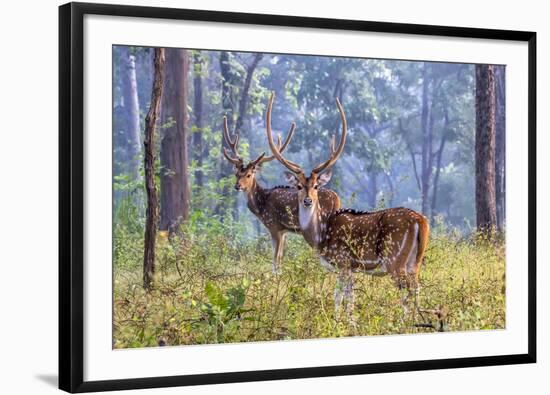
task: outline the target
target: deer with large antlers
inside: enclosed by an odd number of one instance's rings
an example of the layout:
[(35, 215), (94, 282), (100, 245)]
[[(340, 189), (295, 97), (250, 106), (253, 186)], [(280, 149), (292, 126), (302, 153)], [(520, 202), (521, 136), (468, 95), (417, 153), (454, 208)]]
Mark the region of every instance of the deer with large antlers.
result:
[(281, 149), (274, 144), (271, 129), (271, 115), (274, 96), (272, 94), (267, 111), (266, 129), (268, 141), (274, 157), (291, 172), (286, 172), (287, 181), (297, 189), (299, 204), (298, 215), (301, 232), (305, 239), (320, 255), (326, 266), (338, 272), (338, 281), (335, 292), (335, 308), (337, 316), (341, 303), (345, 300), (350, 320), (353, 309), (353, 271), (360, 271), (375, 275), (389, 274), (399, 288), (407, 291), (401, 301), (406, 313), (407, 301), (414, 291), (416, 308), (418, 289), (418, 274), (428, 242), (429, 232), (428, 220), (422, 215), (408, 208), (394, 208), (373, 212), (363, 212), (350, 209), (341, 209), (332, 213), (325, 213), (319, 205), (319, 188), (327, 184), (331, 177), (331, 168), (343, 152), (347, 133), (347, 123), (342, 105), (336, 100), (342, 123), (342, 132), (338, 146), (334, 149), (334, 138), (330, 156), (327, 160), (314, 167), (308, 177), (299, 165), (283, 157)]
[[(234, 165), (236, 178), (235, 189), (246, 193), (247, 199), (247, 208), (260, 220), (270, 233), (274, 250), (274, 254), (272, 268), (274, 273), (279, 273), (284, 250), (285, 237), (287, 232), (300, 232), (300, 225), (298, 219), (298, 197), (295, 190), (286, 186), (277, 186), (273, 188), (264, 188), (256, 181), (256, 175), (261, 165), (274, 159), (274, 155), (266, 156), (265, 151), (255, 159), (246, 164), (238, 152), (239, 135), (237, 134), (232, 138), (230, 137), (227, 118), (223, 117), (223, 137), (231, 152), (224, 146), (223, 153), (226, 159)], [(341, 206), (340, 200), (336, 192), (326, 189), (318, 190), (319, 206), (330, 212), (338, 210)], [(277, 150), (281, 153), (285, 150), (293, 136), (296, 124), (292, 124), (284, 143), (281, 143), (281, 135), (278, 136)]]

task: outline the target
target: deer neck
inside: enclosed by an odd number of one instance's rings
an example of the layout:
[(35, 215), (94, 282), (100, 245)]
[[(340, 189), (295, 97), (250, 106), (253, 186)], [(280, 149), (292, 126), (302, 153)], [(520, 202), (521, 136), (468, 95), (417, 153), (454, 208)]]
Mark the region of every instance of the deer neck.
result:
[(247, 192), (247, 205), (250, 210), (258, 217), (261, 213), (264, 202), (264, 198), (265, 192), (263, 188), (257, 183), (254, 178), (251, 188)]
[(314, 248), (318, 248), (323, 238), (320, 215), (320, 210), (318, 201), (310, 207), (306, 207), (302, 205), (304, 204), (299, 203), (299, 221), (302, 234), (305, 240)]

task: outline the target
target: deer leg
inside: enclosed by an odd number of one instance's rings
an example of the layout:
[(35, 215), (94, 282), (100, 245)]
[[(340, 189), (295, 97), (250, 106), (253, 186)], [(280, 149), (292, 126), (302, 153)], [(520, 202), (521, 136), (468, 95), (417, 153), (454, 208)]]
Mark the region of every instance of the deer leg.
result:
[(409, 291), (409, 297), (412, 296), (413, 298), (414, 309), (413, 312), (413, 319), (415, 319), (419, 308), (418, 303), (420, 289), (418, 279), (419, 263), (417, 262), (418, 246), (418, 225), (415, 223), (412, 243), (412, 247), (407, 258), (406, 269), (407, 273), (406, 282), (407, 288)]
[[(399, 277), (395, 280), (400, 291), (401, 305), (403, 310), (404, 316), (412, 314), (412, 321), (416, 320), (416, 314), (419, 313), (423, 319), (418, 303), (420, 288), (415, 274), (407, 274)], [(410, 309), (410, 301), (412, 298), (413, 305), (412, 312)]]
[(279, 274), (281, 274), (281, 266), (283, 258), (284, 252), (284, 248), (286, 235), (284, 232), (280, 232), (279, 234), (278, 232), (279, 240), (276, 251), (276, 266), (274, 269), (274, 273)]
[(416, 319), (416, 313), (419, 313), (419, 304), (420, 286), (418, 282), (417, 275), (415, 274), (409, 274), (407, 284), (408, 289), (409, 293), (409, 297), (411, 297), (412, 295), (413, 301), (413, 319)]
[(353, 277), (351, 269), (347, 269), (345, 276), (345, 282), (343, 292), (344, 294), (344, 298), (346, 302), (346, 310), (349, 322), (353, 325), (355, 325), (355, 321), (353, 317), (354, 305)]
[(387, 261), (394, 280), (400, 292), (400, 301), (405, 316), (409, 315), (409, 309), (408, 302), (413, 293), (412, 291), (416, 283), (417, 269), (417, 265), (414, 264), (417, 253), (417, 244), (418, 226), (411, 226), (404, 230), (402, 234), (397, 237), (392, 237), (391, 233), (384, 241), (384, 254), (383, 259)]
[(407, 285), (407, 276), (402, 273), (392, 273), (392, 277), (398, 290), (399, 290), (400, 304), (402, 308), (404, 317), (406, 317), (409, 313), (408, 301), (411, 295), (409, 288)]
[(410, 296), (410, 291), (403, 283), (403, 281), (399, 281), (398, 287), (400, 291), (401, 297), (401, 304), (403, 311), (404, 316), (407, 316), (409, 312), (408, 304), (408, 300)]
[(340, 309), (344, 296), (345, 280), (341, 272), (338, 273), (338, 274), (334, 292), (334, 299), (335, 319), (338, 319), (340, 314)]
[(272, 241), (274, 252), (273, 260), (272, 265), (272, 270), (274, 274), (280, 274), (281, 270), (280, 269), (280, 264), (282, 260), (284, 247), (285, 238), (285, 234), (281, 232), (277, 232), (272, 234)]

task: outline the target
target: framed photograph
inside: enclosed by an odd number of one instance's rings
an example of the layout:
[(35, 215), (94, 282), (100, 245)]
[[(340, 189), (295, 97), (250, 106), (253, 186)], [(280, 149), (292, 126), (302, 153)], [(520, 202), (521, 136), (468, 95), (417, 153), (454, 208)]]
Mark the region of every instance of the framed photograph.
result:
[(59, 283), (59, 387), (68, 392), (82, 392), (527, 363), (536, 362), (536, 156), (536, 33), (528, 32), (99, 4), (71, 3), (59, 7), (60, 194)]

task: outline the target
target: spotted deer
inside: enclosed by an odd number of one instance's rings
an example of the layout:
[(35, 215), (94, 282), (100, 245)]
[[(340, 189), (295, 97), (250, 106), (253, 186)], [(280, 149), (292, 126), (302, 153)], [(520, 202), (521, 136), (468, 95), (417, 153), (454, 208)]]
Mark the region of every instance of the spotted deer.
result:
[[(300, 226), (298, 220), (298, 197), (295, 190), (287, 186), (278, 186), (271, 188), (263, 188), (256, 179), (256, 175), (262, 164), (272, 161), (276, 156), (266, 156), (265, 151), (255, 159), (246, 164), (238, 152), (239, 135), (230, 138), (226, 116), (223, 120), (223, 137), (231, 152), (224, 147), (223, 152), (226, 159), (234, 165), (236, 178), (235, 189), (246, 193), (248, 209), (263, 223), (271, 235), (274, 252), (272, 268), (274, 273), (279, 273), (284, 249), (285, 237), (287, 232), (300, 232)], [(341, 206), (339, 197), (335, 192), (327, 189), (320, 189), (318, 194), (319, 206), (330, 212), (338, 210)], [(292, 124), (285, 141), (281, 145), (281, 135), (278, 136), (277, 152), (283, 152), (292, 138), (296, 124)]]
[(327, 215), (319, 205), (319, 189), (329, 182), (331, 175), (330, 169), (342, 154), (346, 140), (347, 124), (343, 106), (336, 100), (342, 123), (342, 132), (338, 146), (334, 149), (334, 142), (328, 159), (314, 167), (308, 177), (299, 165), (283, 157), (282, 152), (274, 143), (271, 128), (271, 115), (274, 96), (272, 94), (267, 111), (266, 131), (268, 142), (274, 157), (290, 171), (285, 174), (289, 184), (297, 189), (299, 204), (298, 215), (301, 232), (307, 243), (317, 251), (326, 267), (338, 273), (338, 280), (335, 292), (335, 308), (337, 316), (342, 300), (346, 300), (346, 308), (350, 318), (353, 310), (353, 271), (359, 271), (374, 275), (390, 275), (398, 287), (407, 291), (401, 301), (406, 313), (408, 299), (415, 291), (415, 308), (418, 289), (418, 275), (429, 238), (429, 225), (425, 216), (406, 208), (392, 208), (374, 212), (366, 212), (349, 209), (341, 209)]

